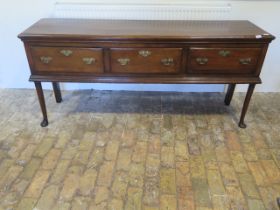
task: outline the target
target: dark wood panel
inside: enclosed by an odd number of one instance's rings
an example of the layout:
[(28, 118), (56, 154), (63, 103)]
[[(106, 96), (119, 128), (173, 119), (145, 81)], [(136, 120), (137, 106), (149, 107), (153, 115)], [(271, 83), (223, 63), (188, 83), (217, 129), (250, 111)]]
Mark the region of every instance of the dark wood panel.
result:
[(114, 48), (110, 50), (111, 58), (111, 72), (116, 73), (122, 73), (143, 74), (143, 73), (150, 74), (157, 73), (168, 74), (177, 73), (181, 71), (182, 57), (182, 49), (178, 48)]
[(260, 48), (201, 48), (191, 47), (189, 55), (189, 72), (198, 73), (204, 73), (208, 74), (210, 73), (235, 74), (237, 73), (242, 74), (246, 74), (254, 72), (256, 68), (262, 49)]
[(155, 76), (151, 75), (134, 76), (130, 75), (124, 76), (116, 76), (110, 75), (106, 76), (78, 75), (80, 76), (72, 75), (31, 75), (30, 81), (43, 81), (48, 82), (52, 81), (59, 82), (72, 82), (95, 83), (129, 83), (152, 84), (228, 84), (232, 83), (239, 84), (247, 84), (249, 83), (260, 84), (262, 80), (258, 77), (242, 76), (230, 76), (232, 77), (216, 75), (210, 76), (202, 76), (196, 75), (191, 77), (179, 75), (159, 75)]
[(49, 72), (78, 72), (82, 73), (86, 72), (97, 73), (103, 73), (103, 53), (101, 48), (81, 48), (59, 47), (31, 47), (31, 54), (33, 61), (34, 68), (34, 72), (38, 72), (42, 71)]
[[(182, 21), (152, 20), (99, 20), (77, 19), (42, 19), (18, 36), (22, 39), (39, 38), (52, 38), (73, 39), (86, 39), (105, 40), (128, 39), (154, 39), (158, 40), (163, 39), (189, 39), (237, 39), (241, 40), (246, 39), (252, 39), (258, 41), (263, 39), (270, 40), (274, 38), (273, 36), (248, 21)], [(259, 39), (256, 35), (262, 36)]]

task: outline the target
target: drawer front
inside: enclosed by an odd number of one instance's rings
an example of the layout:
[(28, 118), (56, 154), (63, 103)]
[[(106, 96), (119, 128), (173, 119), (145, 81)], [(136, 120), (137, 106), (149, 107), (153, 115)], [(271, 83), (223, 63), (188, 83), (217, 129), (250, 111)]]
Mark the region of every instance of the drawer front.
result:
[(180, 48), (137, 48), (113, 48), (110, 50), (111, 60), (111, 72), (115, 73), (144, 74), (155, 74), (159, 73), (164, 74), (172, 74), (177, 73), (181, 71), (182, 55), (182, 49)]
[(208, 73), (241, 74), (246, 74), (251, 73), (255, 70), (258, 63), (258, 60), (261, 54), (262, 48), (191, 48), (190, 51), (189, 64), (188, 68), (190, 72), (195, 73)]
[(70, 72), (99, 73), (103, 73), (103, 53), (102, 49), (98, 48), (73, 48), (65, 47), (67, 48), (59, 47), (31, 47), (31, 53), (34, 65), (34, 71), (57, 72)]

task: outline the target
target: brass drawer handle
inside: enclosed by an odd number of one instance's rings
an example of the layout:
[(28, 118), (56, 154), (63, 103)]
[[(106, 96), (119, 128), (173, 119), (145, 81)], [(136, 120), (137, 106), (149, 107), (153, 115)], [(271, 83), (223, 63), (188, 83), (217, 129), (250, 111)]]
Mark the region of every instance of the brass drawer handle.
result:
[(74, 51), (68, 50), (61, 50), (60, 53), (67, 57), (71, 55), (73, 52)]
[(174, 59), (172, 58), (163, 58), (165, 59), (161, 59), (161, 63), (166, 66), (169, 66), (174, 65)]
[(120, 64), (120, 65), (124, 66), (128, 64), (130, 61), (130, 59), (128, 58), (120, 58), (117, 60)]
[(232, 53), (230, 51), (226, 50), (221, 50), (220, 52), (219, 50), (219, 55), (223, 57), (227, 57)]
[(146, 50), (142, 50), (138, 52), (139, 54), (140, 55), (144, 57), (147, 57), (151, 55), (152, 54), (151, 51)]
[(45, 64), (49, 64), (51, 62), (52, 58), (53, 57), (47, 57), (43, 56), (41, 57), (40, 58), (41, 62)]
[(208, 63), (208, 58), (197, 58), (196, 60), (199, 65), (204, 65)]
[(96, 59), (94, 58), (84, 58), (82, 59), (83, 61), (86, 65), (90, 65), (96, 62)]
[(248, 65), (251, 64), (252, 60), (251, 58), (242, 58), (244, 59), (240, 59), (240, 64), (244, 65)]

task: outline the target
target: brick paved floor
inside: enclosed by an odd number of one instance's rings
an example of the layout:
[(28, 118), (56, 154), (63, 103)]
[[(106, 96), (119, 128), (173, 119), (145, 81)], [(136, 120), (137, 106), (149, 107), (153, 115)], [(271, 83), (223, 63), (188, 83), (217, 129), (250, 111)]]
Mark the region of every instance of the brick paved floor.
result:
[(104, 209), (117, 210), (154, 210), (158, 209), (167, 210), (224, 210), (228, 209), (235, 210), (277, 210), (275, 200), (280, 194), (280, 94), (254, 94), (246, 120), (248, 129), (238, 129), (237, 124), (244, 95), (236, 93), (230, 108), (223, 105), (224, 94), (218, 93), (156, 93), (95, 91), (63, 92), (63, 103), (56, 104), (52, 92), (46, 91), (46, 96), (50, 125), (46, 128), (40, 128), (41, 113), (34, 90), (0, 90), (0, 209), (37, 210), (95, 210)]

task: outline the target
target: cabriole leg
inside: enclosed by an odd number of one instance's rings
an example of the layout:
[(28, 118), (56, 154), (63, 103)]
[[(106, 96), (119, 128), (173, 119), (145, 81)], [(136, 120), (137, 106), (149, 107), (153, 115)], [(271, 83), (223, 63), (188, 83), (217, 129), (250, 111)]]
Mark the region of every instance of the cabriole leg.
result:
[(225, 105), (229, 106), (231, 102), (234, 92), (236, 85), (237, 84), (229, 84), (228, 89), (226, 94), (225, 99), (224, 101)]
[(61, 93), (60, 86), (58, 82), (52, 82), (53, 88), (54, 93), (55, 97), (57, 103), (61, 103), (62, 102), (62, 98)]
[(246, 124), (244, 123), (244, 119), (247, 112), (248, 108), (251, 98), (252, 95), (254, 91), (255, 85), (256, 84), (249, 84), (248, 90), (246, 96), (243, 106), (241, 115), (239, 125), (240, 128), (246, 128)]
[(40, 105), (43, 117), (43, 121), (41, 122), (41, 126), (44, 127), (48, 126), (48, 121), (46, 107), (45, 102), (44, 95), (42, 87), (41, 82), (34, 82), (35, 84), (36, 89)]

